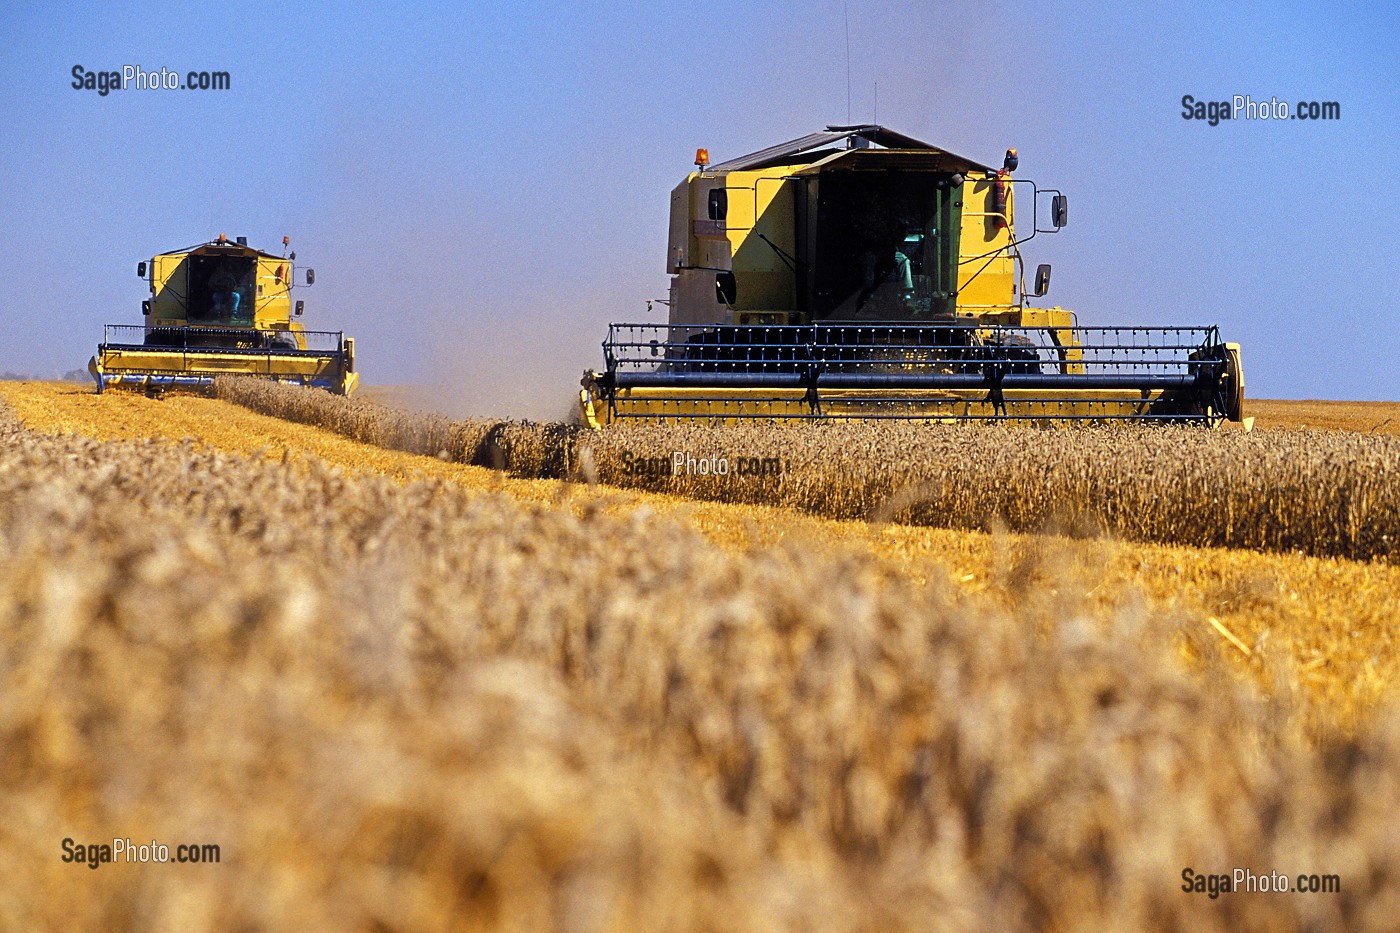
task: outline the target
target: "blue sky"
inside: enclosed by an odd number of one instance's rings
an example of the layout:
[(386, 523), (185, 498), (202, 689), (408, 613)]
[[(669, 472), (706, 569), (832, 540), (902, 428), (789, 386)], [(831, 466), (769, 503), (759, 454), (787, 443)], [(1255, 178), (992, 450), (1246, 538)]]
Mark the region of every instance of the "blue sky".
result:
[[(306, 293), (308, 327), (343, 329), (357, 337), (365, 381), (425, 384), (451, 412), (562, 416), (584, 367), (596, 366), (607, 321), (644, 318), (644, 299), (663, 295), (667, 197), (702, 145), (719, 161), (847, 118), (843, 3), (655, 2), (631, 4), (530, 3), (403, 6), (380, 12), (342, 12), (338, 3), (109, 5), (100, 10), (11, 2), (0, 13), (0, 101), (8, 139), (0, 153), (0, 369), (48, 374), (84, 367), (105, 322), (137, 322), (144, 286), (133, 274), (137, 260), (223, 232), (272, 249), (285, 233), (319, 279)], [(1389, 163), (1400, 146), (1400, 16), (1390, 4), (1358, 5), (1340, 13), (1294, 4), (1189, 3), (1166, 10), (1050, 3), (1029, 11), (1002, 4), (849, 0), (853, 119), (871, 119), (877, 82), (880, 122), (986, 162), (1017, 146), (1023, 175), (1071, 195), (1071, 227), (1031, 244), (1027, 261), (1055, 263), (1051, 302), (1077, 310), (1083, 323), (1215, 323), (1244, 346), (1249, 394), (1261, 397), (1400, 399), (1398, 280), (1400, 189)], [(1181, 119), (1181, 97), (1340, 101), (1340, 121), (1203, 123)], [(90, 93), (70, 88), (74, 67), (230, 71), (231, 91)]]

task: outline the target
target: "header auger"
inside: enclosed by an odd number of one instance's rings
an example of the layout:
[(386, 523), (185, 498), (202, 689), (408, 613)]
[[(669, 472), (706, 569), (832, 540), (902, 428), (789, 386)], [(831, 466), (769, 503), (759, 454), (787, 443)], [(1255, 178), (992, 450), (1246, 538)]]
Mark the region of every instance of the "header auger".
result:
[[(671, 275), (668, 324), (613, 324), (604, 345), (605, 369), (585, 374), (581, 399), (585, 422), (597, 426), (625, 419), (820, 419), (942, 421), (971, 420), (1218, 422), (1242, 416), (1243, 378), (1238, 345), (1222, 341), (1216, 327), (1080, 326), (1073, 311), (1028, 305), (1049, 290), (1050, 266), (1040, 265), (1027, 292), (1021, 246), (1039, 233), (1056, 233), (1068, 223), (1067, 198), (1012, 175), (1019, 163), (1013, 148), (998, 170), (882, 127), (866, 125), (828, 129), (711, 167), (706, 150), (697, 151), (697, 169), (672, 192), (667, 270)], [(1029, 232), (1016, 233), (1015, 187), (1030, 197)]]

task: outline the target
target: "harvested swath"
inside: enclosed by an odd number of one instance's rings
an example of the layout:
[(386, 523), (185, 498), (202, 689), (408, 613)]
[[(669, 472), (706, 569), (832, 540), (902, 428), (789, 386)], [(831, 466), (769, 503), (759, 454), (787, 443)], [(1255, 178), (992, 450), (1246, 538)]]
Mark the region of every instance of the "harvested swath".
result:
[(1247, 415), (1256, 416), (1259, 426), (1291, 428), (1305, 427), (1326, 430), (1342, 430), (1366, 433), (1400, 434), (1400, 402), (1360, 402), (1281, 400), (1251, 400), (1247, 404)]
[[(249, 380), (220, 381), (219, 395), (259, 411), (334, 430), (360, 441), (412, 452), (444, 453), (455, 460), (506, 469), (520, 476), (577, 478), (585, 471), (602, 482), (721, 501), (789, 505), (832, 518), (869, 518), (959, 528), (1111, 534), (1130, 540), (1285, 551), (1360, 559), (1400, 560), (1400, 437), (1312, 431), (1211, 432), (1195, 428), (1116, 426), (1050, 430), (1019, 426), (858, 424), (748, 424), (716, 429), (700, 424), (636, 424), (594, 432), (568, 426), (513, 422), (458, 421)], [(698, 461), (726, 460), (730, 473), (636, 471), (638, 460), (669, 463), (678, 452)], [(773, 458), (781, 462), (780, 474), (739, 476), (737, 464)], [(579, 469), (585, 446), (590, 470)]]
[[(883, 573), (877, 564), (796, 546), (735, 557), (668, 522), (531, 506), (454, 486), (353, 477), (309, 459), (277, 464), (191, 447), (42, 436), (0, 422), (0, 739), (7, 751), (0, 772), (0, 926), (7, 928), (412, 928), (629, 930), (1388, 929), (1400, 908), (1398, 716), (1377, 715), (1352, 739), (1310, 746), (1231, 678), (1183, 674), (1167, 619), (1124, 617), (1104, 628), (1077, 620), (1073, 606), (1032, 599), (1016, 617)], [(81, 868), (58, 861), (63, 835), (91, 842), (119, 836), (220, 843), (221, 865)], [(1181, 870), (1226, 871), (1235, 866), (1342, 875), (1342, 894), (1208, 897), (1181, 892)]]
[(521, 422), (450, 419), (434, 413), (412, 412), (317, 391), (308, 391), (262, 380), (235, 377), (216, 380), (216, 395), (264, 414), (326, 429), (360, 442), (411, 453), (443, 457), (452, 461), (508, 470), (519, 477), (556, 478), (569, 474), (572, 468), (569, 459), (578, 429), (567, 425)]

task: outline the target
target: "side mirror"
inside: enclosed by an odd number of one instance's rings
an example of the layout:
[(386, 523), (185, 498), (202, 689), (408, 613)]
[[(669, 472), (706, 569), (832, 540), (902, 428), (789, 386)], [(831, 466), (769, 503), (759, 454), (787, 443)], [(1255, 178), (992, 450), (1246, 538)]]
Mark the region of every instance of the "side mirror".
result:
[(138, 263), (137, 268), (137, 276), (143, 279), (146, 275), (147, 267), (147, 263), (143, 261)]
[(304, 300), (299, 300), (295, 302), (295, 315), (299, 317), (303, 314), (304, 308)]
[(315, 278), (314, 268), (307, 268), (305, 275), (305, 281), (307, 286), (314, 284)]
[(1062, 194), (1052, 196), (1051, 209), (1051, 217), (1052, 223), (1055, 228), (1062, 228), (1067, 225), (1067, 197)]
[(142, 311), (143, 315), (148, 316), (151, 314), (151, 304), (150, 300), (143, 300), (141, 304), (142, 306)]
[(1033, 297), (1044, 297), (1048, 292), (1051, 276), (1051, 264), (1040, 264), (1037, 268), (1035, 278)]

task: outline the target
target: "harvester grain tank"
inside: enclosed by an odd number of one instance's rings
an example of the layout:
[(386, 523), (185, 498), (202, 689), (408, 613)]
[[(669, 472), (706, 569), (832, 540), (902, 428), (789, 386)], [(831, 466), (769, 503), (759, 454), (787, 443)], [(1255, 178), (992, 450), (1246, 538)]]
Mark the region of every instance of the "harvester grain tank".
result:
[[(296, 252), (287, 255), (288, 238), (283, 237), (283, 256), (250, 248), (242, 236), (232, 243), (222, 233), (216, 240), (158, 255), (137, 265), (137, 275), (148, 280), (150, 297), (142, 303), (142, 325), (107, 324), (103, 340), (88, 366), (100, 392), (114, 386), (159, 391), (170, 387), (207, 388), (218, 375), (238, 374), (321, 388), (349, 396), (357, 386), (354, 340), (339, 332), (306, 330), (301, 323), (304, 301), (293, 301)], [(314, 270), (304, 270), (303, 285), (314, 283)]]
[(1037, 235), (1059, 233), (1068, 223), (1068, 201), (1061, 192), (1015, 176), (1019, 159), (1013, 148), (998, 169), (877, 125), (837, 126), (713, 166), (699, 149), (695, 169), (671, 193), (668, 323), (612, 324), (603, 346), (605, 367), (585, 374), (580, 398), (585, 422), (597, 426), (621, 420), (654, 418), (719, 422), (747, 419), (1142, 421), (1218, 423), (1242, 418), (1243, 382), (1239, 346), (1222, 341), (1217, 326), (1082, 326), (1072, 310), (1032, 305), (1049, 290), (1050, 266), (1039, 265), (1028, 291), (1022, 247)]

